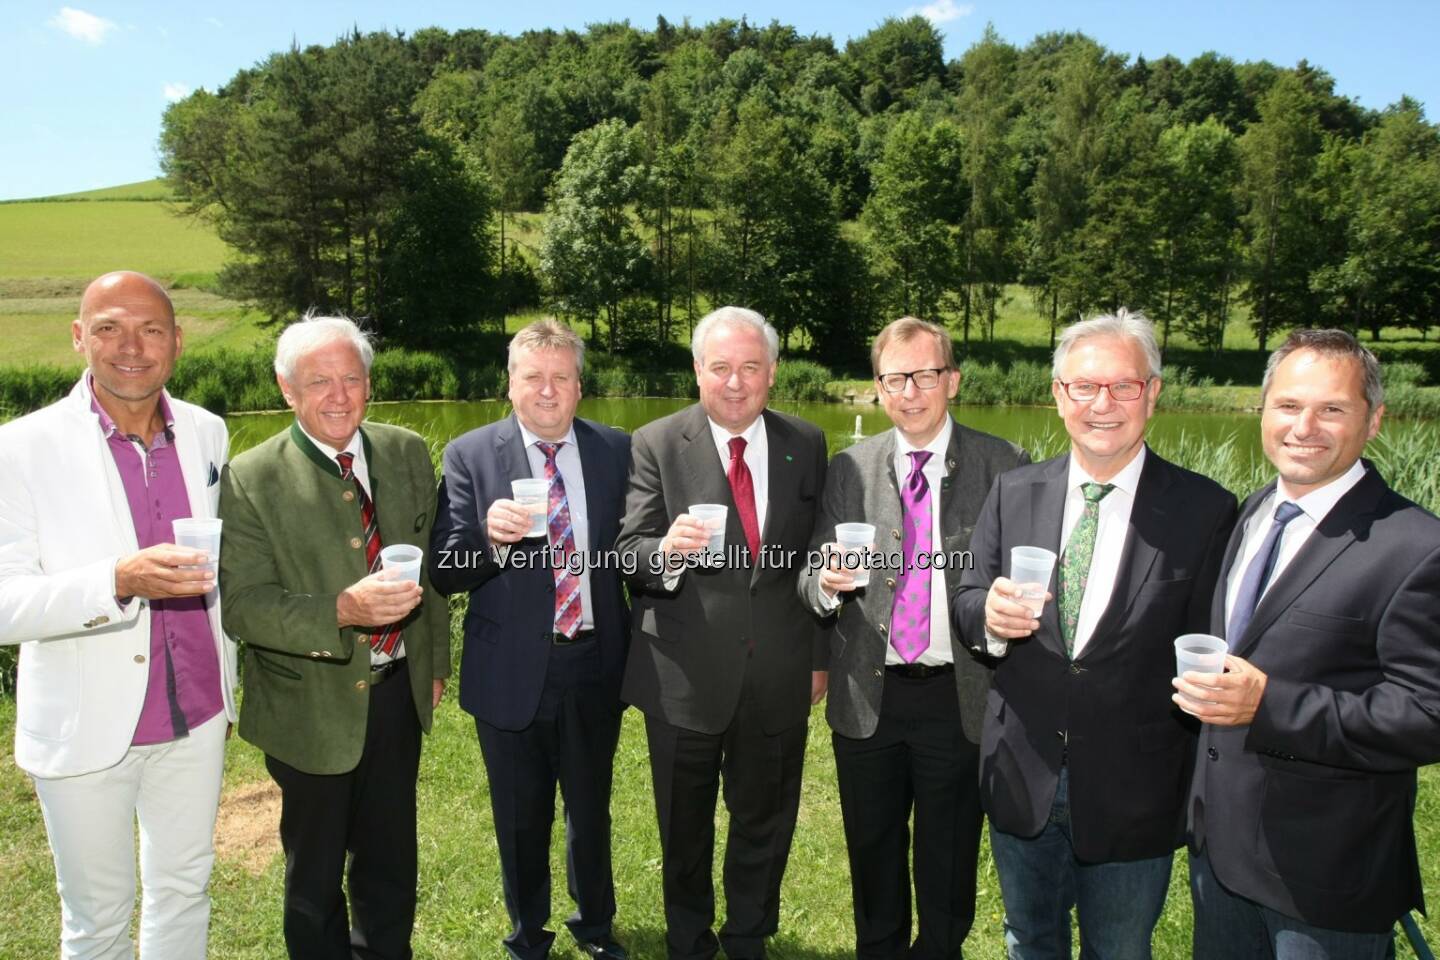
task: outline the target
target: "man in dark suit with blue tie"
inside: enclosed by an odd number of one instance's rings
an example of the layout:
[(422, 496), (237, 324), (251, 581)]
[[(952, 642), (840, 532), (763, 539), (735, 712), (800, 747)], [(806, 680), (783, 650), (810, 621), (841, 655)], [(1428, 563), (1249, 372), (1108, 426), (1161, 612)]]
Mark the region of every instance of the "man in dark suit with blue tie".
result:
[(1417, 766), (1440, 761), (1440, 645), (1434, 624), (1440, 587), (1440, 519), (1393, 491), (1361, 453), (1379, 429), (1384, 406), (1378, 361), (1346, 332), (1300, 330), (1270, 356), (1262, 388), (1261, 442), (1279, 477), (1247, 500), (1229, 543), (1211, 610), (1211, 631), (1227, 640), (1230, 651), (1223, 675), (1189, 672), (1175, 682), (1177, 705), (1203, 720), (1189, 805), (1191, 886), (1195, 909), (1194, 956), (1208, 958), (1381, 958), (1390, 950), (1393, 925), (1407, 910), (1424, 905), (1413, 826)]
[[(555, 320), (543, 319), (518, 332), (509, 344), (509, 395), (514, 415), (468, 433), (447, 446), (431, 555), (432, 581), (442, 593), (470, 592), (461, 669), (460, 705), (474, 716), (490, 787), (506, 903), (513, 929), (504, 946), (517, 960), (539, 960), (547, 955), (555, 934), (547, 929), (551, 899), (548, 859), (557, 782), (564, 797), (570, 891), (578, 908), (566, 921), (583, 954), (603, 960), (624, 960), (626, 953), (611, 935), (615, 904), (610, 854), (610, 786), (621, 717), (620, 685), (628, 643), (628, 614), (613, 546), (620, 524), (630, 446), (626, 433), (576, 417), (585, 344), (576, 334)], [(545, 533), (527, 537), (533, 516), (512, 497), (512, 481), (533, 478), (549, 480)]]

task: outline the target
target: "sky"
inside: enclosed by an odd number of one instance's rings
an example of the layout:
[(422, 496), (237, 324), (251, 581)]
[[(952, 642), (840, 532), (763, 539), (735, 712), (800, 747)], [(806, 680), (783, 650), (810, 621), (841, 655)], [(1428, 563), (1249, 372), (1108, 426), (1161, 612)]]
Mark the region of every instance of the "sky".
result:
[(1369, 3), (1280, 0), (1218, 0), (1171, 3), (1160, 0), (811, 0), (731, 1), (693, 0), (680, 6), (664, 0), (493, 2), (489, 0), (248, 0), (244, 2), (69, 0), (74, 6), (28, 0), (0, 0), (0, 199), (55, 195), (158, 177), (157, 146), (161, 117), (167, 103), (201, 87), (214, 90), (242, 69), (291, 44), (327, 44), (348, 31), (480, 28), (512, 36), (528, 29), (583, 28), (587, 23), (627, 19), (638, 28), (653, 29), (656, 15), (700, 25), (723, 17), (790, 24), (803, 34), (830, 35), (842, 49), (845, 39), (862, 35), (890, 16), (925, 15), (944, 34), (947, 58), (959, 58), (991, 22), (1001, 37), (1021, 47), (1041, 32), (1080, 30), (1116, 52), (1153, 59), (1170, 53), (1186, 61), (1211, 49), (1239, 61), (1266, 59), (1286, 67), (1306, 58), (1335, 77), (1337, 92), (1378, 110), (1407, 94), (1427, 105), (1430, 119), (1440, 118), (1440, 70), (1435, 67), (1434, 38), (1440, 35), (1440, 4), (1429, 0), (1373, 0)]

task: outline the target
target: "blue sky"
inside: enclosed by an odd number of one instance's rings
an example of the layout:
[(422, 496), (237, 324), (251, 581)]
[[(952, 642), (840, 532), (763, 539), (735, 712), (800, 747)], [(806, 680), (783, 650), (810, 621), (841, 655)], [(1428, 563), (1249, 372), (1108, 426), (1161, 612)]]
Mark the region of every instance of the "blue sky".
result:
[(774, 0), (765, 4), (695, 0), (680, 6), (660, 0), (611, 0), (605, 3), (394, 0), (252, 0), (220, 3), (71, 0), (69, 4), (6, 0), (0, 6), (0, 199), (63, 193), (157, 177), (156, 141), (166, 100), (202, 86), (213, 89), (243, 68), (292, 43), (327, 43), (350, 29), (480, 28), (508, 34), (539, 28), (583, 27), (588, 22), (628, 19), (637, 26), (652, 27), (656, 14), (697, 24), (742, 14), (760, 25), (776, 19), (807, 33), (829, 34), (842, 46), (845, 39), (865, 33), (887, 16), (918, 12), (931, 18), (945, 34), (948, 57), (959, 57), (991, 21), (1003, 38), (1020, 46), (1046, 30), (1081, 30), (1115, 51), (1152, 58), (1171, 53), (1185, 60), (1211, 49), (1241, 61), (1264, 59), (1287, 66), (1304, 57), (1334, 75), (1339, 92), (1377, 109), (1407, 93), (1427, 104), (1430, 118), (1440, 117), (1440, 71), (1435, 68), (1434, 39), (1440, 35), (1440, 4), (1418, 0), (1375, 0), (1369, 3), (1275, 0), (1167, 3), (1162, 0), (930, 0)]

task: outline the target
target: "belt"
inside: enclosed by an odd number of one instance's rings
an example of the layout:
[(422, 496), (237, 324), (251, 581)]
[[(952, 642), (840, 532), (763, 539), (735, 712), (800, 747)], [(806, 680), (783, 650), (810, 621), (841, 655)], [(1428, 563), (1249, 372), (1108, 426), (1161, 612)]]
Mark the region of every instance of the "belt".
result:
[(559, 632), (551, 634), (551, 641), (553, 645), (560, 646), (572, 645), (589, 641), (594, 639), (596, 632), (592, 629), (578, 631), (574, 637), (569, 637)]
[(376, 666), (371, 667), (369, 684), (372, 688), (379, 685), (399, 670), (405, 663), (405, 658), (397, 658)]
[(939, 676), (954, 673), (954, 663), (930, 664), (917, 663), (893, 664), (884, 667), (888, 673), (908, 679), (928, 679)]

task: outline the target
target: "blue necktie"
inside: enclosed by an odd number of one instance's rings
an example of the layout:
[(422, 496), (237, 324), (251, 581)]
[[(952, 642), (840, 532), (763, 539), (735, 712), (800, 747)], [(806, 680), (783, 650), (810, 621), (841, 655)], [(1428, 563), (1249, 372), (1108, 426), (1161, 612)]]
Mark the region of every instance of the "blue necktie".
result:
[(1273, 523), (1260, 547), (1243, 575), (1235, 598), (1227, 628), (1227, 639), (1229, 647), (1233, 651), (1242, 638), (1252, 619), (1259, 601), (1274, 569), (1278, 556), (1281, 536), (1286, 525), (1304, 512), (1292, 502), (1287, 501), (1279, 504), (1275, 511)]

